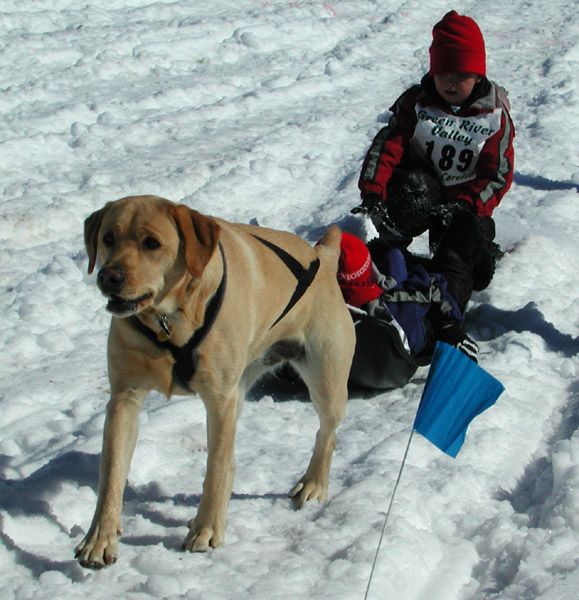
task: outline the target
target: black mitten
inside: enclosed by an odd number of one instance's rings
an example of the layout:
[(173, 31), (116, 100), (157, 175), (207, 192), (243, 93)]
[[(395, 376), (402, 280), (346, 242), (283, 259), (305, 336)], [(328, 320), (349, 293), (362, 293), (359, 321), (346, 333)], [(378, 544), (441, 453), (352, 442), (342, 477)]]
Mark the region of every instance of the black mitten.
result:
[(478, 363), (478, 357), (479, 347), (473, 339), (465, 333), (459, 324), (454, 322), (450, 323), (442, 324), (433, 318), (432, 325), (436, 339), (455, 347), (473, 361)]
[(466, 212), (474, 216), (474, 208), (468, 203), (461, 201), (454, 201), (437, 205), (433, 207), (430, 213), (429, 234), (429, 246), (432, 253), (435, 253), (443, 235), (448, 228), (455, 215), (461, 212)]
[(412, 237), (402, 230), (393, 222), (388, 213), (385, 202), (377, 194), (369, 194), (363, 200), (360, 206), (354, 208), (351, 212), (354, 214), (365, 214), (369, 216), (377, 230), (381, 239), (391, 248), (405, 248), (412, 242)]
[(385, 204), (381, 197), (377, 194), (367, 194), (362, 200), (361, 204), (351, 210), (351, 214), (364, 214), (369, 216), (376, 215), (382, 216), (387, 213)]
[(487, 242), (491, 242), (494, 240), (496, 233), (495, 223), (491, 216), (484, 216), (479, 218), (479, 223), (482, 234), (484, 238)]
[(477, 344), (469, 336), (465, 334), (464, 338), (457, 343), (455, 347), (472, 360), (476, 363), (478, 363), (478, 356), (479, 348)]

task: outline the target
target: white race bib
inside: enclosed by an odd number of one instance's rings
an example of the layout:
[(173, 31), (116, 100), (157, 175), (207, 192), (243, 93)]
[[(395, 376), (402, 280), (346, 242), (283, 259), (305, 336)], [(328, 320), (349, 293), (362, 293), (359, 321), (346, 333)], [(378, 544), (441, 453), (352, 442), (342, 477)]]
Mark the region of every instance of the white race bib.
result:
[(480, 152), (486, 140), (500, 129), (501, 117), (501, 109), (497, 108), (493, 112), (467, 117), (455, 116), (435, 107), (424, 107), (416, 105), (417, 124), (410, 145), (416, 155), (433, 166), (444, 186), (451, 186), (471, 180), (475, 177), (476, 167)]

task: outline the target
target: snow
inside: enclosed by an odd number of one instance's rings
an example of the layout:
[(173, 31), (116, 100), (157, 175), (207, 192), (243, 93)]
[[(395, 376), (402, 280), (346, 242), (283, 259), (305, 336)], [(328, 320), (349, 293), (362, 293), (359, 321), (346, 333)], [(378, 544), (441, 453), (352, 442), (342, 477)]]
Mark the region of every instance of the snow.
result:
[(260, 388), (247, 400), (238, 426), (236, 480), (228, 514), (225, 546), (205, 554), (184, 554), (179, 549), (200, 497), (206, 454), (204, 409), (199, 399), (150, 396), (141, 417), (141, 433), (126, 492), (119, 563), (99, 572), (83, 570), (72, 553), (89, 525), (96, 498), (98, 463), (107, 394), (105, 346), (109, 317), (87, 267), (82, 234), (83, 219), (107, 201), (138, 192), (158, 194), (227, 219), (291, 230), (313, 243), (331, 222), (370, 236), (371, 227), (348, 212), (358, 201), (356, 182), (365, 151), (396, 97), (427, 70), (431, 27), (450, 8), (475, 17), (486, 37), (489, 76), (508, 88), (517, 131), (515, 184), (495, 214), (499, 241), (506, 251), (490, 287), (472, 298), (467, 328), (481, 346), (481, 364), (507, 387), (497, 404), (473, 422), (462, 451), (454, 461), (416, 434), (413, 439), (378, 558), (368, 598), (402, 600), (532, 599), (563, 600), (579, 599), (579, 302), (576, 202), (579, 183), (579, 43), (576, 2), (567, 0), (457, 1), (386, 0), (284, 1), (90, 0), (3, 0), (0, 10), (0, 191), (0, 304), (4, 318), (0, 346), (0, 595), (1, 599), (146, 598), (358, 599), (364, 596), (381, 531), (425, 379), (424, 369), (402, 391), (352, 394), (335, 453), (328, 502), (293, 511), (285, 495), (307, 464), (318, 419), (303, 393)]

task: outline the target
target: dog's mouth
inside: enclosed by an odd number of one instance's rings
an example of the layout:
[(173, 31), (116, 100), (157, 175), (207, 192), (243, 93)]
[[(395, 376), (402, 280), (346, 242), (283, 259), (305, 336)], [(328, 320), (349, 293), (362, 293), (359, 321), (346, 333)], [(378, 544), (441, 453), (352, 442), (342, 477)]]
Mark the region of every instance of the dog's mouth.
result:
[(143, 304), (152, 297), (152, 293), (149, 292), (139, 297), (132, 299), (126, 299), (115, 295), (111, 295), (106, 308), (110, 312), (117, 316), (126, 316), (137, 313), (141, 309)]

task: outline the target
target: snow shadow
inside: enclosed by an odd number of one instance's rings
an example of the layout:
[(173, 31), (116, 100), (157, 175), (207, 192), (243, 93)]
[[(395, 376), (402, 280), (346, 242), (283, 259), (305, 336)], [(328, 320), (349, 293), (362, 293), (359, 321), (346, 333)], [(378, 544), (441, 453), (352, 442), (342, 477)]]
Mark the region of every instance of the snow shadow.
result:
[(514, 175), (514, 182), (518, 185), (529, 187), (538, 190), (545, 191), (568, 190), (574, 189), (579, 192), (579, 185), (568, 181), (555, 181), (539, 175), (527, 175), (516, 172)]
[[(552, 458), (548, 456), (540, 456), (526, 467), (524, 472), (512, 490), (499, 489), (495, 495), (496, 499), (510, 502), (515, 512), (529, 516), (529, 527), (537, 528), (542, 526), (541, 520), (546, 508), (549, 504), (549, 498), (554, 494), (554, 470)], [(579, 382), (575, 381), (569, 387), (569, 401), (562, 411), (560, 421), (543, 446), (549, 449), (554, 447), (557, 442), (570, 439), (579, 426)]]
[(0, 538), (7, 549), (13, 552), (15, 556), (15, 562), (28, 569), (34, 578), (38, 579), (43, 573), (50, 571), (56, 571), (60, 572), (74, 582), (79, 582), (83, 580), (85, 576), (76, 560), (64, 561), (55, 561), (35, 554), (24, 549), (19, 546), (7, 535), (0, 528)]
[(562, 353), (565, 357), (573, 357), (579, 353), (579, 338), (561, 332), (551, 323), (547, 321), (534, 302), (530, 302), (522, 308), (515, 311), (503, 310), (488, 304), (481, 305), (467, 313), (466, 322), (467, 329), (476, 328), (483, 332), (490, 332), (486, 341), (497, 338), (509, 331), (522, 332), (526, 331), (541, 336), (551, 351)]
[[(9, 515), (14, 518), (22, 516), (39, 516), (51, 522), (70, 540), (83, 533), (81, 526), (88, 526), (89, 522), (76, 525), (70, 529), (62, 523), (51, 508), (52, 500), (62, 492), (62, 483), (75, 483), (79, 487), (87, 486), (98, 492), (98, 483), (100, 455), (71, 451), (56, 457), (27, 477), (20, 480), (0, 478), (0, 540), (5, 547), (14, 553), (17, 563), (28, 569), (35, 578), (47, 571), (58, 571), (73, 581), (82, 581), (84, 572), (72, 557), (74, 543), (70, 544), (71, 559), (62, 561), (53, 560), (26, 549), (7, 533), (3, 515)], [(180, 550), (187, 524), (187, 518), (171, 516), (171, 507), (190, 507), (192, 517), (200, 502), (202, 495), (180, 493), (172, 495), (165, 494), (158, 482), (151, 482), (145, 485), (137, 486), (126, 484), (123, 505), (123, 516), (140, 515), (149, 522), (166, 529), (166, 533), (139, 535), (122, 535), (122, 543), (134, 546), (149, 546), (159, 544), (170, 550)], [(268, 501), (289, 500), (286, 493), (249, 494), (232, 492), (231, 501), (264, 500)], [(174, 528), (183, 528), (183, 533), (176, 534)]]
[[(71, 530), (62, 523), (51, 508), (52, 500), (62, 492), (62, 483), (76, 483), (78, 487), (89, 486), (97, 494), (98, 484), (100, 455), (71, 451), (56, 457), (27, 477), (20, 480), (0, 479), (0, 512), (14, 517), (25, 516), (39, 516), (51, 522), (70, 540), (82, 532), (81, 524), (73, 526)], [(25, 549), (7, 533), (3, 519), (0, 518), (0, 538), (6, 547), (15, 553), (16, 561), (29, 570), (35, 578), (47, 571), (59, 571), (74, 581), (81, 581), (83, 577), (77, 561), (72, 559), (73, 545), (71, 541), (71, 561), (54, 561)], [(164, 517), (161, 512), (139, 506), (140, 502), (172, 500), (155, 491), (155, 484), (150, 484), (142, 489), (135, 489), (127, 485), (123, 501), (128, 507), (128, 512), (138, 513), (158, 523), (171, 527), (185, 525), (185, 521)], [(123, 542), (135, 545), (161, 543), (169, 548), (179, 547), (182, 540), (169, 533), (165, 536), (147, 536), (143, 539), (133, 538), (123, 538)], [(200, 496), (187, 497), (187, 503), (194, 506), (198, 504)]]
[[(271, 397), (274, 402), (285, 402), (290, 401), (311, 402), (308, 388), (297, 373), (288, 365), (284, 365), (280, 370), (266, 374), (251, 388), (246, 397), (246, 401), (258, 401), (265, 397)], [(371, 399), (392, 390), (367, 388), (350, 383), (348, 387), (348, 396), (349, 400)], [(426, 376), (416, 376), (412, 378), (412, 383), (422, 385), (426, 380)]]
[[(560, 421), (540, 445), (543, 454), (530, 462), (512, 489), (499, 488), (493, 496), (496, 500), (509, 502), (516, 514), (527, 516), (526, 526), (530, 529), (550, 528), (550, 517), (557, 511), (558, 493), (556, 482), (556, 470), (553, 460), (552, 449), (556, 448), (557, 442), (570, 439), (579, 427), (579, 381), (573, 381), (568, 389), (569, 400), (562, 410)], [(521, 563), (525, 558), (525, 548), (514, 540), (501, 552), (502, 558), (498, 559), (495, 555), (490, 555), (475, 568), (474, 573), (479, 579), (483, 577), (493, 584), (483, 590), (488, 594), (498, 595), (513, 582), (519, 573)], [(484, 555), (484, 548), (480, 553)]]
[(27, 477), (21, 480), (13, 480), (0, 478), (0, 510), (14, 512), (18, 511), (30, 514), (37, 514), (45, 516), (57, 523), (61, 529), (65, 530), (51, 513), (50, 504), (50, 499), (60, 492), (60, 484), (66, 481), (76, 482), (79, 486), (89, 486), (96, 489), (98, 483), (99, 455), (93, 455), (75, 451), (66, 453), (55, 458)]
[(308, 388), (295, 370), (288, 364), (283, 364), (275, 370), (265, 374), (251, 387), (246, 396), (246, 401), (256, 401), (268, 396), (272, 398), (275, 402), (294, 401), (310, 402), (310, 398)]
[(528, 464), (523, 474), (511, 491), (503, 488), (498, 489), (494, 496), (497, 500), (509, 502), (517, 514), (526, 514), (529, 518), (528, 525), (531, 529), (540, 527), (540, 518), (542, 509), (553, 488), (553, 470), (552, 463), (545, 455)]
[[(0, 512), (15, 517), (36, 515), (50, 520), (67, 538), (76, 535), (76, 527), (71, 531), (61, 523), (51, 508), (51, 499), (60, 493), (62, 483), (66, 481), (74, 481), (80, 486), (97, 487), (99, 456), (76, 452), (70, 452), (55, 458), (27, 477), (21, 480), (0, 479)], [(59, 571), (73, 581), (82, 581), (83, 575), (76, 561), (72, 559), (72, 545), (71, 549), (71, 561), (55, 561), (25, 549), (6, 532), (4, 519), (0, 517), (0, 538), (7, 549), (11, 550), (16, 557), (16, 562), (29, 570), (35, 578), (47, 571)]]

